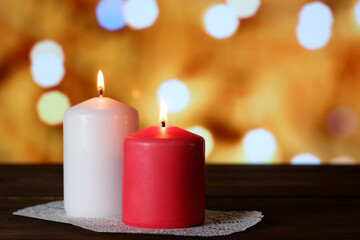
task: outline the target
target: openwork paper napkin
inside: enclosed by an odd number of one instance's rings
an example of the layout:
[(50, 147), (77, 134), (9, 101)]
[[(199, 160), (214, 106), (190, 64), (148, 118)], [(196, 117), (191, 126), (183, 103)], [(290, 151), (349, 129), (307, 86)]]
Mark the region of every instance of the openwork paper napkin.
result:
[(170, 229), (152, 229), (131, 227), (124, 224), (121, 220), (121, 218), (76, 218), (67, 216), (64, 209), (63, 201), (56, 201), (25, 208), (17, 211), (12, 214), (28, 217), (70, 224), (94, 231), (99, 232), (126, 233), (155, 234), (163, 234), (185, 236), (200, 236), (204, 237), (230, 235), (230, 234), (243, 231), (261, 221), (263, 216), (261, 212), (255, 211), (220, 211), (206, 210), (206, 217), (204, 225), (190, 228)]

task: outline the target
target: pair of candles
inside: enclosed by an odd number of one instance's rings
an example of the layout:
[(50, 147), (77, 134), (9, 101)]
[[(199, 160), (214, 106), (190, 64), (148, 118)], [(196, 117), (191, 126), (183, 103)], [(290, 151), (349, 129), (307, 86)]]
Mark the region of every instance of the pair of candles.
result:
[(160, 118), (162, 126), (154, 126), (138, 131), (138, 114), (135, 109), (109, 98), (103, 97), (104, 85), (101, 70), (98, 75), (98, 87), (100, 95), (77, 105), (67, 110), (64, 115), (64, 202), (67, 215), (75, 217), (121, 217), (124, 223), (132, 226), (154, 228), (175, 228), (195, 226), (203, 223), (205, 215), (205, 179), (204, 138), (177, 127), (166, 125), (166, 116), (165, 103), (161, 104)]

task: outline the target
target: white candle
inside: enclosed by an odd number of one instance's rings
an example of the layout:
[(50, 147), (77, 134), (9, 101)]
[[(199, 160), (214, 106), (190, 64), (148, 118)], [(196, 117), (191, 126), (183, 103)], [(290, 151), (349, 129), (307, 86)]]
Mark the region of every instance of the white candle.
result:
[(98, 77), (98, 85), (100, 96), (88, 100), (72, 107), (65, 112), (64, 117), (63, 129), (64, 139), (64, 204), (67, 215), (75, 217), (98, 217), (121, 216), (121, 203), (122, 159), (123, 139), (130, 134), (138, 131), (138, 114), (135, 109), (112, 99), (102, 96), (105, 84), (101, 83), (102, 75), (100, 70)]

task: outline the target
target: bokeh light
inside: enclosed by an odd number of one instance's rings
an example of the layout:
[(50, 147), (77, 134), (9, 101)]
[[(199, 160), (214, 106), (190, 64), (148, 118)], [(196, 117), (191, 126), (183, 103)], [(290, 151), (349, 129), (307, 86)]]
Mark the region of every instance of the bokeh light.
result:
[(190, 98), (190, 95), (187, 87), (186, 84), (181, 81), (177, 79), (172, 79), (166, 81), (162, 83), (157, 92), (157, 97), (159, 104), (161, 100), (165, 100), (168, 106), (168, 111), (171, 112), (178, 112), (184, 109), (188, 103)]
[(213, 6), (208, 9), (205, 15), (204, 20), (205, 29), (207, 33), (213, 37), (218, 39), (227, 38), (233, 35), (236, 31), (239, 25), (239, 21), (237, 17), (236, 12), (233, 8), (224, 4), (219, 4)]
[(300, 24), (309, 25), (313, 25), (318, 28), (326, 27), (330, 27), (333, 23), (333, 15), (331, 9), (325, 4), (321, 2), (317, 1), (316, 1), (304, 5), (299, 14), (298, 19)]
[(329, 40), (331, 36), (331, 29), (327, 28), (318, 29), (313, 26), (309, 25), (303, 25), (301, 24), (297, 26), (296, 30), (297, 38), (299, 42), (300, 45), (309, 50), (316, 50), (321, 48), (325, 46)]
[(353, 135), (356, 131), (358, 127), (358, 116), (356, 112), (350, 108), (346, 106), (340, 106), (331, 110), (327, 118), (327, 125), (330, 132), (334, 135), (340, 138), (344, 138)]
[(355, 6), (354, 9), (354, 11), (355, 19), (358, 25), (360, 25), (360, 1), (358, 1)]
[(52, 126), (55, 125), (61, 124), (63, 120), (63, 115), (66, 110), (70, 107), (70, 102), (67, 96), (61, 92), (56, 90), (52, 91), (50, 91), (45, 93), (38, 99), (37, 106), (37, 112), (39, 117), (44, 123)]
[(298, 155), (297, 155), (292, 158), (291, 160), (291, 164), (294, 165), (317, 165), (321, 164), (321, 160), (316, 156), (310, 153), (303, 153)]
[(43, 55), (44, 54), (49, 54), (54, 55), (60, 59), (60, 60), (65, 61), (64, 53), (62, 48), (59, 44), (54, 41), (50, 40), (43, 40), (45, 41), (40, 41), (35, 44), (32, 48), (30, 52), (30, 60), (33, 61), (39, 56)]
[(248, 18), (253, 16), (258, 10), (261, 4), (261, 1), (259, 0), (226, 0), (226, 3), (234, 9), (238, 18)]
[[(38, 99), (47, 91), (58, 90), (67, 95), (72, 104), (79, 103), (96, 95), (96, 74), (101, 67), (107, 79), (107, 96), (136, 108), (140, 114), (139, 127), (143, 129), (158, 122), (158, 99), (166, 98), (169, 106), (169, 124), (184, 127), (202, 127), (210, 132), (214, 145), (212, 151), (206, 146), (207, 163), (222, 164), (288, 164), (295, 155), (308, 152), (317, 156), (323, 164), (351, 161), (343, 156), (349, 156), (360, 165), (360, 99), (358, 95), (360, 88), (360, 69), (356, 60), (360, 58), (360, 0), (353, 0), (349, 2), (315, 0), (286, 2), (257, 0), (190, 1), (131, 0), (51, 1), (45, 4), (26, 4), (22, 1), (0, 1), (1, 21), (0, 70), (1, 74), (0, 95), (0, 139), (6, 139), (0, 146), (0, 162), (15, 162), (62, 163), (61, 147), (62, 135), (60, 126), (52, 127), (40, 119), (37, 108)], [(264, 128), (272, 134), (275, 140), (275, 151), (262, 152), (259, 141), (254, 143), (254, 150), (244, 145), (245, 134), (256, 128)], [(209, 18), (209, 27), (215, 34), (211, 35), (206, 28), (205, 18)], [(166, 84), (167, 80), (177, 80), (176, 84)], [(155, 11), (143, 6), (153, 4)], [(140, 30), (136, 29), (147, 25), (151, 26)], [(256, 145), (259, 153), (260, 159), (256, 155)], [(147, 21), (152, 12), (153, 20)], [(136, 20), (132, 25), (131, 16)], [(129, 13), (128, 22), (125, 14)]]
[(340, 155), (340, 156), (335, 157), (330, 160), (330, 164), (337, 165), (352, 165), (356, 164), (356, 163), (355, 159), (354, 159), (349, 156), (344, 155)]
[(305, 5), (301, 10), (299, 14), (299, 20), (298, 24), (296, 28), (296, 34), (299, 44), (305, 48), (309, 50), (316, 50), (321, 48), (325, 46), (328, 42), (331, 36), (332, 32), (333, 16), (331, 10), (328, 6), (323, 3), (319, 2), (313, 2)]
[(61, 81), (65, 73), (65, 69), (64, 67), (63, 60), (56, 55), (52, 54), (43, 54), (36, 57), (31, 63), (31, 73), (34, 80), (39, 86), (46, 88), (52, 87), (58, 85)]
[(243, 145), (245, 153), (249, 163), (260, 164), (267, 163), (271, 158), (274, 154), (277, 146), (275, 138), (272, 133), (267, 130), (262, 128), (258, 128), (250, 131), (246, 134), (243, 140)]
[(200, 126), (193, 126), (186, 129), (187, 130), (195, 134), (202, 136), (205, 140), (205, 156), (208, 157), (211, 153), (214, 147), (214, 140), (213, 136), (209, 130), (204, 127)]
[(123, 14), (124, 4), (123, 0), (100, 0), (96, 7), (95, 13), (98, 24), (103, 28), (109, 31), (113, 31), (121, 29), (125, 27), (126, 25)]
[(152, 26), (156, 20), (159, 14), (158, 6), (155, 0), (129, 0), (125, 2), (124, 9), (124, 17), (127, 24), (135, 29), (143, 29)]

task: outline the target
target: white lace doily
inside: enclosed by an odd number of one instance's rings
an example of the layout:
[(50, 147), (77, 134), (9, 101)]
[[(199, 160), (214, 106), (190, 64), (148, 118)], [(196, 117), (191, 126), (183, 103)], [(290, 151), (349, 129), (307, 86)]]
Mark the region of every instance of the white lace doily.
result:
[(206, 210), (206, 217), (204, 225), (195, 227), (174, 229), (152, 229), (131, 227), (124, 224), (121, 220), (121, 218), (99, 218), (95, 219), (91, 218), (76, 218), (67, 216), (64, 210), (63, 201), (56, 201), (25, 208), (17, 211), (12, 214), (28, 217), (70, 224), (94, 231), (99, 232), (126, 233), (157, 234), (163, 234), (185, 236), (200, 236), (204, 237), (228, 235), (237, 232), (243, 231), (261, 221), (263, 216), (261, 212), (255, 211), (220, 211)]

